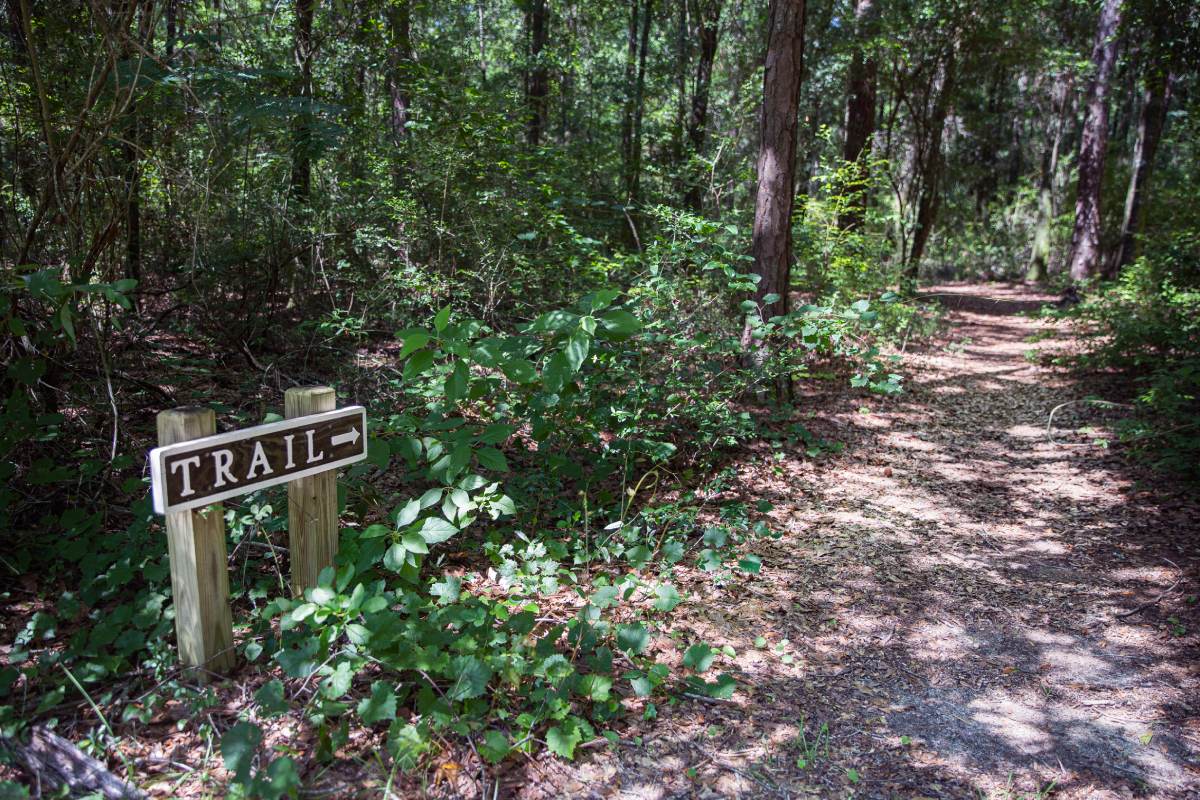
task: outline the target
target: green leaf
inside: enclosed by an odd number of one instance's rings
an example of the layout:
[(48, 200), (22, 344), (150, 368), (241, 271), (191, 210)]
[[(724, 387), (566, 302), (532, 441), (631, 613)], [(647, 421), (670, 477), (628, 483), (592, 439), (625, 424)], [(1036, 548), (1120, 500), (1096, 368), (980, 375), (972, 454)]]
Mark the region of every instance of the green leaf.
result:
[(715, 682), (707, 684), (707, 693), (711, 698), (728, 700), (732, 698), (736, 688), (736, 681), (733, 676), (728, 673), (722, 673)]
[(641, 330), (641, 323), (632, 313), (621, 309), (615, 309), (607, 312), (600, 317), (600, 323), (604, 330), (613, 338), (627, 338)]
[[(397, 528), (404, 528), (416, 520), (422, 509), (419, 499), (411, 499), (395, 513), (395, 523)], [(362, 537), (366, 539), (366, 532)], [(385, 532), (389, 532), (385, 527)], [(384, 528), (384, 526), (378, 526), (379, 527)]]
[(739, 566), (745, 571), (752, 574), (759, 574), (761, 569), (761, 559), (756, 555), (751, 554), (746, 556), (739, 560)]
[(285, 698), (284, 686), (281, 681), (276, 678), (264, 684), (253, 696), (260, 707), (260, 712), (263, 716), (272, 717), (284, 714), (290, 709)]
[(715, 658), (715, 653), (707, 644), (701, 643), (690, 646), (685, 652), (682, 662), (685, 667), (689, 668), (698, 673), (706, 672), (711, 666)]
[(354, 671), (349, 661), (343, 661), (337, 665), (323, 684), (323, 693), (329, 700), (334, 700), (343, 696), (350, 690), (354, 675)]
[(639, 654), (643, 652), (650, 642), (650, 634), (641, 623), (619, 625), (617, 629), (617, 644), (619, 648), (631, 654)]
[(453, 679), (453, 683), (445, 694), (450, 700), (459, 701), (482, 696), (493, 673), (491, 669), (477, 657), (470, 655), (462, 655), (454, 658), (451, 662), (449, 672)]
[(399, 543), (394, 543), (384, 552), (383, 559), (383, 564), (385, 568), (394, 572), (400, 572), (403, 568), (406, 562), (406, 551), (403, 545)]
[(672, 584), (668, 583), (662, 583), (657, 586), (655, 590), (656, 598), (654, 602), (654, 609), (666, 612), (672, 611), (681, 602), (681, 598), (678, 592)]
[(424, 331), (414, 329), (412, 330), (400, 332), (399, 337), (403, 339), (403, 345), (397, 356), (397, 360), (403, 360), (416, 351), (423, 347), (431, 341), (432, 337)]
[(402, 538), (402, 543), (405, 549), (410, 553), (423, 554), (428, 554), (429, 550), (425, 539), (419, 533), (407, 533)]
[(401, 724), (397, 720), (389, 731), (387, 746), (397, 765), (401, 770), (411, 770), (417, 768), (421, 758), (430, 748), (429, 736), (424, 727), (411, 724)]
[(410, 381), (429, 369), (434, 364), (434, 354), (428, 350), (419, 350), (408, 359), (404, 366), (402, 373), (405, 380)]
[(297, 797), (302, 784), (300, 777), (293, 760), (288, 757), (281, 757), (272, 761), (265, 770), (265, 781), (261, 776), (256, 776), (255, 780), (256, 790), (254, 794), (264, 798)]
[(619, 592), (618, 587), (612, 586), (603, 586), (595, 590), (589, 599), (589, 603), (595, 606), (599, 609), (605, 609), (617, 603)]
[(381, 721), (395, 719), (396, 713), (396, 697), (391, 685), (381, 681), (375, 681), (372, 685), (370, 696), (362, 699), (357, 706), (357, 713), (365, 724), (371, 725)]
[(458, 528), (441, 517), (429, 517), (422, 521), (421, 526), (418, 531), (423, 540), (428, 544), (434, 544), (444, 542), (459, 532)]
[(578, 372), (586, 359), (590, 349), (591, 338), (584, 330), (577, 330), (571, 335), (563, 352), (572, 372)]
[(440, 310), (436, 315), (434, 319), (434, 325), (437, 332), (440, 333), (444, 331), (448, 324), (451, 312), (451, 308), (448, 304)]
[(537, 379), (537, 375), (536, 370), (533, 364), (529, 360), (522, 358), (512, 358), (504, 361), (501, 365), (501, 369), (505, 376), (516, 383), (523, 384), (530, 383)]
[(461, 595), (461, 591), (462, 583), (461, 578), (451, 575), (447, 575), (440, 581), (433, 583), (430, 587), (430, 594), (435, 597), (439, 597), (439, 604), (444, 604), (454, 603), (458, 601)]
[(498, 472), (505, 472), (509, 469), (507, 461), (504, 455), (498, 449), (491, 447), (486, 447), (478, 449), (475, 454), (481, 467)]
[(613, 681), (611, 677), (595, 674), (591, 674), (581, 677), (579, 684), (579, 693), (584, 696), (596, 702), (603, 702), (609, 699)]
[(511, 749), (508, 738), (505, 734), (497, 730), (488, 730), (484, 734), (478, 749), (480, 754), (488, 763), (495, 764), (500, 762), (510, 753)]
[(562, 351), (557, 351), (547, 361), (543, 373), (543, 384), (547, 392), (558, 394), (570, 379), (572, 372), (570, 363), (566, 355)]
[(248, 722), (238, 722), (221, 737), (220, 748), (225, 768), (233, 774), (238, 783), (245, 784), (249, 782), (253, 759), (263, 737), (262, 731), (258, 726)]
[(546, 734), (546, 743), (549, 750), (555, 754), (568, 760), (573, 759), (575, 747), (582, 741), (582, 731), (574, 718), (570, 718), (561, 725), (551, 727)]
[(502, 443), (506, 441), (515, 429), (515, 427), (511, 425), (499, 423), (494, 423), (488, 425), (477, 439), (482, 444), (494, 445)]
[(451, 403), (456, 403), (467, 395), (469, 383), (469, 371), (465, 362), (459, 360), (446, 380), (444, 389), (447, 400)]

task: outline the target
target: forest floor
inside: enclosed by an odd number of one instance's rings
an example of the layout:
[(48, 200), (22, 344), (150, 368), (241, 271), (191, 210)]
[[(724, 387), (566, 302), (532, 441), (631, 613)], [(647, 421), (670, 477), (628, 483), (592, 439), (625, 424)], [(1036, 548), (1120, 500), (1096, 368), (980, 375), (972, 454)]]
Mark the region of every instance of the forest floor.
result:
[(1050, 439), (1046, 419), (1055, 406), (1121, 387), (1083, 384), (1047, 362), (1054, 352), (1074, 345), (1067, 332), (1025, 315), (1053, 298), (1014, 287), (936, 287), (950, 311), (947, 332), (904, 357), (910, 384), (901, 398), (864, 400), (839, 391), (801, 398), (798, 417), (812, 432), (848, 445), (842, 454), (813, 461), (795, 447), (778, 460), (768, 442), (749, 449), (737, 465), (748, 495), (775, 503), (771, 516), (783, 538), (759, 541), (763, 572), (720, 586), (698, 580), (673, 615), (675, 630), (737, 651), (716, 664), (739, 677), (739, 691), (730, 702), (690, 700), (660, 707), (658, 719), (643, 725), (641, 743), (588, 752), (576, 764), (545, 757), (514, 764), (502, 781), (518, 797), (676, 798), (683, 797), (1183, 798), (1200, 796), (1200, 504), (1193, 494), (1097, 443), (1107, 430), (1102, 412), (1082, 402), (1059, 409)]

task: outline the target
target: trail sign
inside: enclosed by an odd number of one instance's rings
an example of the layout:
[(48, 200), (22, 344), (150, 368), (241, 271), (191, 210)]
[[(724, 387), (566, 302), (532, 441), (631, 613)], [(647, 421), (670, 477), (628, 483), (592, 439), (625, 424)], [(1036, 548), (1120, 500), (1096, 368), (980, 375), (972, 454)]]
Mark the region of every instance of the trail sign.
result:
[(304, 416), (237, 431), (194, 439), (152, 449), (150, 456), (153, 504), (156, 512), (162, 514), (196, 508), (259, 489), (327, 471), (365, 459), (367, 454), (366, 413), (362, 406), (351, 407)]

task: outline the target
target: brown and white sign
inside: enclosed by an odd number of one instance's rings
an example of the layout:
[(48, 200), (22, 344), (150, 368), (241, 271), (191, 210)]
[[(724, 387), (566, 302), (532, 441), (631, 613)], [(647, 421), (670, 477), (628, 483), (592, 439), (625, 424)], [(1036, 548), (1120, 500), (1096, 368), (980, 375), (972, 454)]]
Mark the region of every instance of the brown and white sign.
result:
[(259, 489), (344, 466), (364, 459), (367, 455), (366, 414), (362, 406), (352, 406), (343, 409), (299, 417), (242, 430), (195, 439), (153, 449), (150, 455), (154, 510), (161, 514), (200, 507)]

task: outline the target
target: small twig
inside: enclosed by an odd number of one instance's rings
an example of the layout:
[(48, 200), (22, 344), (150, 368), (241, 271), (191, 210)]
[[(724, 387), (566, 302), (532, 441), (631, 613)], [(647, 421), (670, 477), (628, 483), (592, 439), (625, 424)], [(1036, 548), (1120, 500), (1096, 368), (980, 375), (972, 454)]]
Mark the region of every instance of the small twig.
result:
[[(1114, 619), (1127, 618), (1147, 609), (1157, 604), (1173, 592), (1183, 580), (1184, 576), (1181, 575), (1170, 587), (1151, 600), (1129, 611), (1114, 615)], [(1167, 559), (1167, 563), (1179, 570), (1178, 566)]]

